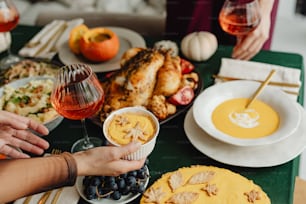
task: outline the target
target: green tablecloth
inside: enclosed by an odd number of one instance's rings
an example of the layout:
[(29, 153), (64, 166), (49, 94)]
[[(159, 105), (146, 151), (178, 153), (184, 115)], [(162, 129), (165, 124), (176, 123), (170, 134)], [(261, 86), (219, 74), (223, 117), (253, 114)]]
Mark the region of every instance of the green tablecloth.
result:
[[(299, 158), (296, 158), (291, 161), (281, 165), (267, 168), (245, 168), (227, 165), (220, 163), (209, 158), (200, 152), (194, 147), (191, 144), (184, 133), (183, 124), (185, 112), (176, 118), (161, 126), (160, 132), (155, 149), (149, 157), (150, 183), (151, 184), (165, 172), (172, 171), (184, 166), (188, 166), (197, 164), (204, 165), (212, 165), (229, 169), (239, 173), (248, 178), (254, 180), (254, 182), (261, 186), (271, 199), (272, 203), (279, 204), (287, 204), (292, 203), (293, 197), (294, 179), (298, 172), (299, 162)], [(81, 132), (81, 126), (79, 121), (71, 121), (65, 119), (46, 139), (51, 143), (50, 149), (57, 148), (69, 151), (73, 142), (82, 137)], [(304, 81), (303, 77), (304, 73), (303, 60), (302, 56), (297, 54), (267, 51), (261, 51), (252, 61), (263, 62), (301, 69), (302, 73), (301, 75), (303, 83), (300, 91), (299, 102), (303, 105)], [(195, 63), (196, 68), (200, 73), (204, 84), (204, 88), (213, 84), (212, 74), (218, 73), (222, 57), (230, 57), (232, 47), (219, 46), (218, 50), (210, 60), (202, 63)], [(40, 28), (27, 26), (19, 26), (13, 32), (13, 39), (14, 41), (13, 52), (17, 52)], [(103, 137), (101, 128), (88, 121), (87, 123), (89, 134), (93, 136)], [(154, 39), (146, 39), (148, 47), (152, 46)], [(132, 203), (138, 203), (138, 199)], [(80, 200), (80, 204), (85, 202)], [(273, 149), (270, 153), (273, 154)]]

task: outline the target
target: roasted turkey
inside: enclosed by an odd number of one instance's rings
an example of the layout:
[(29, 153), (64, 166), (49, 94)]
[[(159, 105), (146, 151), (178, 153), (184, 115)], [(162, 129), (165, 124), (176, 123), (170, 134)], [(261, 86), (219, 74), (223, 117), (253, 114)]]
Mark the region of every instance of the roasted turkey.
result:
[(148, 109), (152, 112), (161, 120), (176, 112), (176, 106), (169, 103), (165, 98), (173, 94), (180, 88), (182, 77), (180, 66), (180, 58), (171, 56), (170, 52), (162, 50), (155, 49), (135, 48), (131, 48), (124, 53), (120, 62), (121, 68), (120, 70), (113, 73), (107, 80), (102, 83), (105, 93), (105, 101), (100, 114), (101, 121), (104, 121), (105, 119), (111, 112), (120, 108), (131, 106), (142, 106)]

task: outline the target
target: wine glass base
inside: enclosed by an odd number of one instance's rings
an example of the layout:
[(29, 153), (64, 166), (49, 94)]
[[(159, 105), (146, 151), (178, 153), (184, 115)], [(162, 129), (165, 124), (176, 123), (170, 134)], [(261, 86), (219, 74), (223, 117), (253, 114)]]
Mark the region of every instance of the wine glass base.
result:
[(1, 58), (0, 65), (0, 69), (3, 70), (7, 69), (8, 68), (13, 64), (17, 63), (17, 62), (21, 61), (21, 58), (15, 55), (9, 55), (7, 56), (2, 59)]
[(81, 139), (75, 142), (72, 147), (71, 150), (72, 153), (86, 150), (90, 149), (94, 147), (97, 147), (102, 146), (103, 140), (99, 138), (95, 137), (89, 137), (90, 144), (86, 144), (85, 141), (85, 139)]

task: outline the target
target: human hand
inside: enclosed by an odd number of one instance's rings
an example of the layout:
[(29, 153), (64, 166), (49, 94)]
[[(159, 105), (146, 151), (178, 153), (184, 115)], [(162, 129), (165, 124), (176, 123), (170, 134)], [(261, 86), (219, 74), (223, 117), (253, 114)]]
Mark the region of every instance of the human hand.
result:
[(255, 56), (261, 49), (269, 37), (270, 26), (271, 24), (271, 20), (269, 15), (265, 15), (264, 17), (263, 15), (260, 23), (256, 29), (251, 32), (247, 35), (242, 37), (237, 37), (237, 43), (234, 48), (233, 50), (232, 57), (236, 59), (244, 60), (248, 60)]
[(8, 156), (12, 158), (27, 158), (30, 156), (15, 149), (18, 148), (36, 154), (41, 154), (49, 147), (49, 143), (43, 139), (36, 135), (31, 132), (30, 129), (42, 135), (47, 135), (49, 131), (45, 126), (26, 117), (21, 116), (5, 111), (0, 110), (0, 153)]
[(139, 160), (132, 160), (132, 161), (121, 159), (124, 156), (136, 151), (141, 145), (140, 143), (131, 143), (127, 145), (119, 147), (112, 146), (108, 146), (98, 147), (81, 152), (76, 152), (73, 156), (75, 159), (77, 164), (78, 174), (83, 176), (88, 175), (95, 175), (116, 176), (134, 170), (140, 169), (144, 165), (145, 159)]

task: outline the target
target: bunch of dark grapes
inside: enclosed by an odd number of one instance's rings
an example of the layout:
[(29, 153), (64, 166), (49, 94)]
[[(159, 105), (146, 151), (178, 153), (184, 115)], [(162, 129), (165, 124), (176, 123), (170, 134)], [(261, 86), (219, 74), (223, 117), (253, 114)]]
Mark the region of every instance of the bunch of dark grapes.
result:
[(89, 200), (107, 198), (111, 199), (118, 200), (124, 195), (133, 194), (143, 193), (145, 190), (145, 183), (149, 176), (147, 172), (147, 162), (141, 169), (133, 171), (123, 174), (119, 176), (87, 176), (83, 178), (84, 193), (87, 199)]

